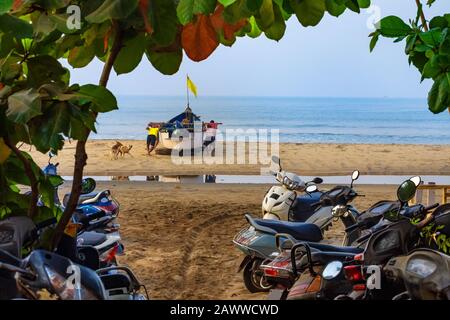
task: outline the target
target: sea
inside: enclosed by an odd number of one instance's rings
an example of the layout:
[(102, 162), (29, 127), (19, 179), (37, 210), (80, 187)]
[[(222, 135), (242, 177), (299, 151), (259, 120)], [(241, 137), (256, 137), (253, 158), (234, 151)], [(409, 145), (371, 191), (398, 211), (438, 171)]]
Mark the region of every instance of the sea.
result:
[[(395, 144), (450, 144), (450, 114), (446, 112), (436, 115), (428, 110), (426, 99), (390, 98), (317, 98), (295, 97), (200, 97), (191, 99), (190, 106), (194, 113), (201, 117), (202, 121), (208, 122), (213, 120), (224, 124), (219, 127), (225, 133), (227, 129), (258, 130), (279, 130), (279, 141), (295, 143), (342, 143)], [(97, 127), (98, 134), (91, 134), (91, 139), (145, 139), (147, 122), (164, 122), (183, 112), (187, 103), (185, 97), (125, 96), (118, 96), (119, 110), (99, 116)]]

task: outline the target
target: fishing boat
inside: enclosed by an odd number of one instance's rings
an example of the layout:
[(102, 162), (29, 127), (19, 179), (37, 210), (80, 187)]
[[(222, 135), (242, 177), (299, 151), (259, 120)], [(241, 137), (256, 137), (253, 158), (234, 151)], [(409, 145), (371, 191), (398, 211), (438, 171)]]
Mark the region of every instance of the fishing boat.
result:
[[(157, 153), (167, 153), (174, 149), (187, 149), (185, 148), (196, 149), (202, 148), (214, 142), (216, 137), (216, 131), (222, 123), (218, 123), (212, 120), (210, 122), (204, 123), (198, 115), (194, 114), (190, 107), (189, 94), (189, 89), (197, 96), (196, 87), (187, 76), (187, 105), (184, 111), (166, 122), (159, 124), (160, 128), (159, 133), (159, 143), (157, 149)], [(189, 133), (190, 143), (182, 140), (186, 137), (179, 138), (181, 132)], [(202, 130), (195, 130), (195, 125), (200, 125)], [(194, 136), (200, 134), (201, 137)]]
[[(181, 131), (177, 133), (177, 130), (183, 130), (182, 132), (190, 134), (190, 149), (195, 149), (202, 148), (215, 141), (216, 130), (221, 123), (211, 121), (207, 123), (202, 122), (201, 118), (192, 112), (193, 111), (188, 105), (183, 112), (164, 123), (160, 124), (158, 149), (160, 154), (177, 148), (186, 148), (186, 141), (182, 144), (183, 140), (179, 138)], [(201, 125), (201, 130), (195, 130), (195, 122)], [(200, 138), (196, 137), (196, 135), (201, 134)]]

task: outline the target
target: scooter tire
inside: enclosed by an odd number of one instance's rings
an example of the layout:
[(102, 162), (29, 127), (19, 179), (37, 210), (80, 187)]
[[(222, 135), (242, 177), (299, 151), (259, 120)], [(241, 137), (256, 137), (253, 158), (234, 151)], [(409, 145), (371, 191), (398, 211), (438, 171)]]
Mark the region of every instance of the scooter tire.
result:
[(250, 293), (269, 292), (272, 287), (271, 285), (263, 286), (262, 283), (264, 280), (262, 279), (262, 275), (257, 274), (263, 271), (259, 270), (259, 266), (262, 261), (258, 260), (252, 260), (244, 267), (243, 272), (243, 276), (244, 284), (247, 289)]

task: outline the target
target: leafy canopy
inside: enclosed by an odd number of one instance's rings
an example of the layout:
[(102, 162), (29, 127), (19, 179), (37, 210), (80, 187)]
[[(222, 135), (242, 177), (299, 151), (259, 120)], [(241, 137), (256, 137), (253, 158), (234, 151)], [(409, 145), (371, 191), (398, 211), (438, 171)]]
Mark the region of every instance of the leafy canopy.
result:
[[(388, 38), (393, 38), (395, 42), (405, 42), (405, 52), (408, 57), (409, 63), (415, 66), (421, 74), (422, 80), (427, 79), (431, 79), (433, 84), (428, 96), (428, 105), (431, 112), (435, 113), (439, 113), (444, 111), (450, 107), (450, 13), (439, 16), (433, 17), (428, 24), (420, 24), (422, 9), (419, 5), (417, 17), (407, 23), (400, 18), (395, 16), (388, 16), (382, 19), (378, 24), (377, 30), (371, 34), (372, 39), (369, 50), (373, 50), (380, 36)], [(429, 6), (436, 1), (430, 0), (428, 2)]]
[[(74, 68), (86, 68), (95, 58), (105, 62), (112, 60), (112, 69), (118, 74), (130, 73), (139, 65), (145, 56), (160, 73), (171, 75), (178, 71), (184, 55), (195, 61), (201, 61), (209, 57), (219, 45), (231, 46), (239, 36), (257, 37), (264, 33), (269, 39), (279, 40), (283, 37), (286, 27), (285, 21), (294, 15), (304, 27), (317, 25), (327, 12), (334, 16), (342, 14), (346, 8), (356, 12), (369, 5), (369, 1), (341, 0), (92, 0), (2, 0), (0, 6), (0, 219), (12, 214), (31, 214), (36, 221), (52, 215), (60, 216), (61, 210), (53, 205), (53, 189), (60, 181), (45, 176), (26, 152), (18, 150), (15, 146), (21, 143), (29, 144), (42, 153), (57, 152), (62, 149), (66, 140), (86, 141), (90, 132), (95, 130), (97, 114), (117, 109), (117, 102), (113, 94), (101, 85), (71, 83), (69, 70), (60, 63), (65, 59)], [(35, 199), (32, 194), (20, 194), (18, 184), (32, 187), (35, 195), (40, 194), (43, 204), (31, 213), (27, 210)], [(69, 22), (77, 18), (77, 10), (80, 14), (79, 28), (72, 28)], [(117, 44), (119, 51), (114, 53)]]

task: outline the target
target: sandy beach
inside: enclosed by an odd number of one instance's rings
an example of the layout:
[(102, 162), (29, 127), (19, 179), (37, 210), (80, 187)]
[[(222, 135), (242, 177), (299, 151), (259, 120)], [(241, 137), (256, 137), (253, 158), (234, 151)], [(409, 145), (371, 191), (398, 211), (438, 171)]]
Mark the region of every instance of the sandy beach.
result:
[[(99, 182), (98, 189), (110, 189), (121, 205), (119, 220), (126, 253), (119, 261), (132, 267), (142, 281), (148, 288), (153, 299), (264, 299), (266, 294), (249, 294), (243, 284), (242, 275), (236, 272), (243, 256), (232, 244), (233, 237), (246, 223), (244, 216), (245, 212), (260, 216), (262, 199), (269, 186), (264, 184), (193, 184), (117, 181)], [(449, 146), (425, 145), (378, 145), (282, 144), (279, 150), (285, 168), (303, 175), (347, 175), (357, 167), (364, 174), (450, 174)], [(171, 163), (170, 156), (156, 155), (149, 157), (145, 154), (144, 141), (122, 141), (133, 145), (132, 154), (118, 160), (110, 160), (109, 148), (115, 141), (102, 140), (93, 140), (88, 143), (89, 160), (85, 171), (86, 175), (211, 174), (259, 174), (260, 167), (256, 165), (190, 165), (178, 166)], [(354, 202), (361, 211), (380, 200), (395, 199), (396, 186), (357, 185), (357, 190), (367, 196)], [(66, 144), (66, 148), (54, 160), (60, 162), (60, 175), (72, 175), (74, 144)], [(324, 235), (329, 243), (339, 244), (343, 235), (343, 227), (338, 223)], [(43, 166), (49, 158), (32, 150), (33, 157)], [(67, 192), (71, 183), (67, 183), (60, 192)], [(321, 186), (324, 190), (330, 186)]]
[[(408, 145), (364, 144), (312, 144), (290, 143), (280, 145), (280, 155), (284, 169), (302, 175), (347, 175), (357, 168), (362, 174), (381, 175), (450, 175), (450, 145)], [(132, 145), (131, 154), (117, 160), (111, 160), (110, 149), (115, 140), (90, 140), (87, 145), (88, 160), (84, 175), (108, 176), (155, 175), (242, 174), (240, 175), (260, 174), (262, 166), (267, 168), (267, 164), (249, 164), (249, 150), (246, 151), (246, 162), (242, 164), (226, 164), (191, 164), (177, 165), (172, 162), (170, 155), (153, 155), (149, 157), (145, 150), (145, 141), (138, 140), (120, 141), (125, 145)], [(60, 175), (71, 175), (73, 170), (75, 143), (66, 143), (65, 147), (54, 160), (60, 162)], [(33, 150), (30, 153), (40, 166), (44, 165), (49, 160), (47, 156)], [(28, 146), (22, 146), (23, 151), (29, 151)], [(227, 156), (225, 151), (223, 158)]]
[[(265, 299), (266, 294), (250, 294), (244, 287), (241, 274), (236, 272), (244, 255), (232, 245), (232, 237), (246, 225), (244, 213), (260, 214), (261, 200), (269, 185), (232, 185), (228, 184), (202, 185), (164, 183), (126, 182), (117, 182), (99, 183), (99, 189), (109, 188), (121, 204), (121, 212), (119, 218), (126, 254), (120, 257), (119, 262), (131, 266), (141, 280), (148, 288), (153, 299)], [(357, 199), (355, 205), (361, 210), (380, 199), (395, 199), (395, 187), (358, 186), (357, 190), (367, 196)], [(339, 244), (343, 236), (342, 226), (338, 223), (325, 234), (328, 242)]]

